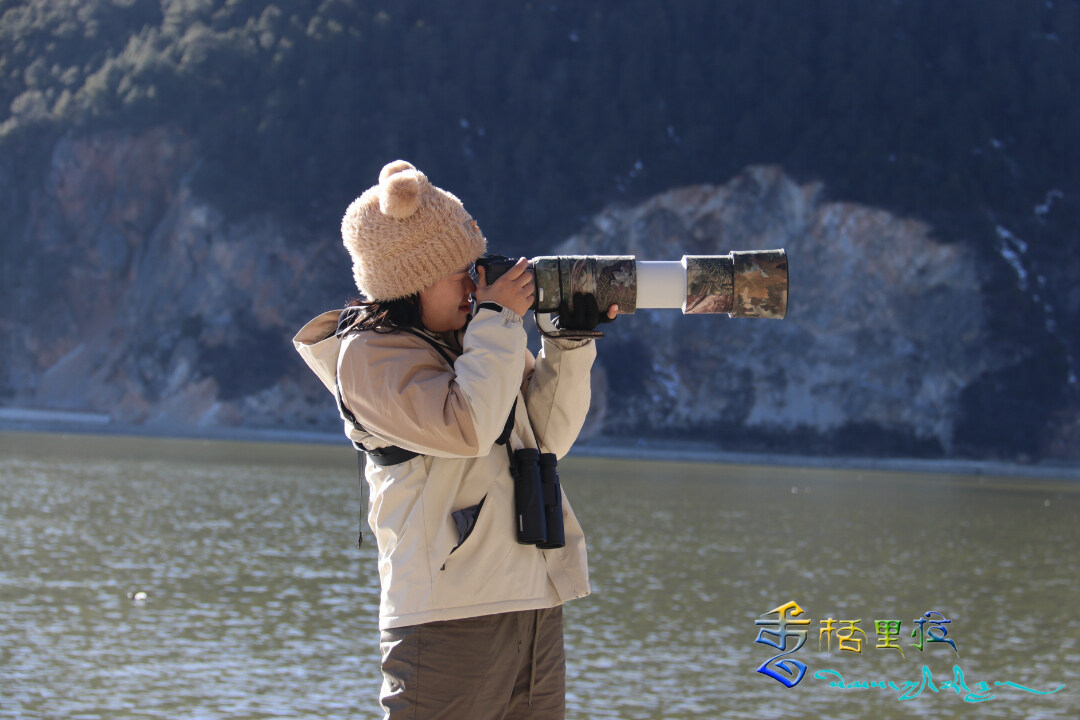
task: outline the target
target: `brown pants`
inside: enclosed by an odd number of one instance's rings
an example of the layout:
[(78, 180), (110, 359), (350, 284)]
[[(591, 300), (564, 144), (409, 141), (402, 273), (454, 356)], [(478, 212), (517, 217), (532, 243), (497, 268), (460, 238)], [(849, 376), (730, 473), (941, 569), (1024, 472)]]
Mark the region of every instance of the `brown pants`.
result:
[(390, 629), (381, 632), (383, 684), (380, 699), (387, 720), (511, 720), (521, 718), (541, 720), (563, 720), (565, 713), (565, 661), (561, 607), (515, 612)]

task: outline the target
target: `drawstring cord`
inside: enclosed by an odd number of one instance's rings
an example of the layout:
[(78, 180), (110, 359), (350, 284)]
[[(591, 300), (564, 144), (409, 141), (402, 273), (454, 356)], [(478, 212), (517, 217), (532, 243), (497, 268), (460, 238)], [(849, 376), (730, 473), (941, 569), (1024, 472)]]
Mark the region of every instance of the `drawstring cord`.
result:
[(528, 698), (528, 704), (531, 708), (533, 690), (535, 680), (537, 664), (537, 650), (539, 638), (539, 628), (540, 610), (534, 610), (534, 629), (532, 647), (529, 691)]

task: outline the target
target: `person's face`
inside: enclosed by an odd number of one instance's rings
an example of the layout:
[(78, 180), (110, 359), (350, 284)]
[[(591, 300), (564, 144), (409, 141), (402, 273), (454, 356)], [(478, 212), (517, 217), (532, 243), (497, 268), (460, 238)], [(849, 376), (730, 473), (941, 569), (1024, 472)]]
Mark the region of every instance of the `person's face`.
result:
[(472, 308), (472, 295), (477, 288), (469, 273), (469, 267), (467, 266), (458, 271), (445, 276), (420, 292), (421, 310), (421, 319), (424, 327), (433, 332), (444, 332), (458, 330), (464, 327)]

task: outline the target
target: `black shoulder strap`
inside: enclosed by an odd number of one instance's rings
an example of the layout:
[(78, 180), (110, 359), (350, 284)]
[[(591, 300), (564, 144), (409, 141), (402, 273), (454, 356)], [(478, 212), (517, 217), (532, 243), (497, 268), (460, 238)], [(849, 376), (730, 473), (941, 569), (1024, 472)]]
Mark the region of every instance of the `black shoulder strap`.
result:
[[(363, 470), (365, 457), (377, 466), (384, 467), (404, 463), (422, 454), (391, 445), (372, 450), (357, 442), (353, 442), (358, 452), (358, 465), (362, 507), (366, 508), (364, 497), (365, 479)], [(506, 446), (512, 473), (514, 465), (509, 439), (513, 430), (517, 403), (516, 397), (505, 425), (496, 443)], [(367, 432), (345, 404), (339, 375), (335, 373), (335, 393), (340, 413), (356, 428), (361, 432)], [(445, 348), (433, 339), (421, 333), (406, 328), (405, 331), (417, 336), (429, 343), (452, 368), (454, 362)], [(340, 332), (352, 324), (343, 311), (338, 330)], [(362, 546), (363, 532), (363, 522), (361, 519), (361, 529), (358, 535), (358, 548)]]
[[(496, 444), (504, 445), (508, 444), (511, 433), (513, 429), (517, 402), (516, 398), (500, 436), (495, 440)], [(432, 338), (420, 332), (410, 329), (406, 329), (406, 331), (424, 340), (433, 346), (453, 368), (454, 361), (447, 352), (446, 348)]]
[(454, 364), (454, 360), (450, 357), (446, 347), (434, 339), (423, 333), (410, 328), (402, 328), (403, 331), (420, 338), (430, 344), (443, 358), (452, 368)]
[[(391, 445), (374, 449), (369, 449), (361, 443), (355, 442), (354, 445), (359, 452), (365, 453), (376, 466), (388, 466), (403, 463), (421, 454), (396, 446)], [(340, 380), (336, 377), (336, 397), (341, 414), (348, 419), (351, 424), (361, 432), (367, 432), (344, 403)]]
[[(359, 443), (354, 443), (358, 451), (366, 454), (374, 464), (381, 467), (399, 464), (407, 461), (422, 454), (392, 445), (371, 450)], [(336, 397), (341, 414), (345, 417), (361, 432), (367, 432), (345, 404), (339, 376), (336, 376)], [(407, 328), (402, 330), (427, 341), (444, 359), (452, 368), (454, 363), (446, 348), (435, 340), (420, 332)], [(516, 409), (516, 399), (512, 406), (504, 428), (500, 435), (496, 440), (496, 444), (507, 445), (513, 429)]]

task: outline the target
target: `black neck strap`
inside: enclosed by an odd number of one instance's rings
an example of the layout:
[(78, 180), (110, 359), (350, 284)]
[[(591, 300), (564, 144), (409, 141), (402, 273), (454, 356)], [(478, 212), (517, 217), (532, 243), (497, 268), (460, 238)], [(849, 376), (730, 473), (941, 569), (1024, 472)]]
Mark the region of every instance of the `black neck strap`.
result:
[[(392, 445), (374, 449), (370, 449), (356, 441), (354, 445), (359, 452), (365, 453), (374, 464), (381, 467), (394, 465), (406, 462), (423, 454)], [(355, 416), (344, 403), (343, 394), (339, 376), (335, 376), (336, 398), (340, 412), (358, 431), (365, 433), (369, 432), (358, 421)], [(403, 330), (428, 342), (452, 368), (454, 363), (446, 348), (432, 338), (418, 331), (407, 328)], [(501, 445), (506, 445), (509, 451), (509, 439), (513, 430), (517, 403), (516, 398), (503, 429), (495, 443)]]

